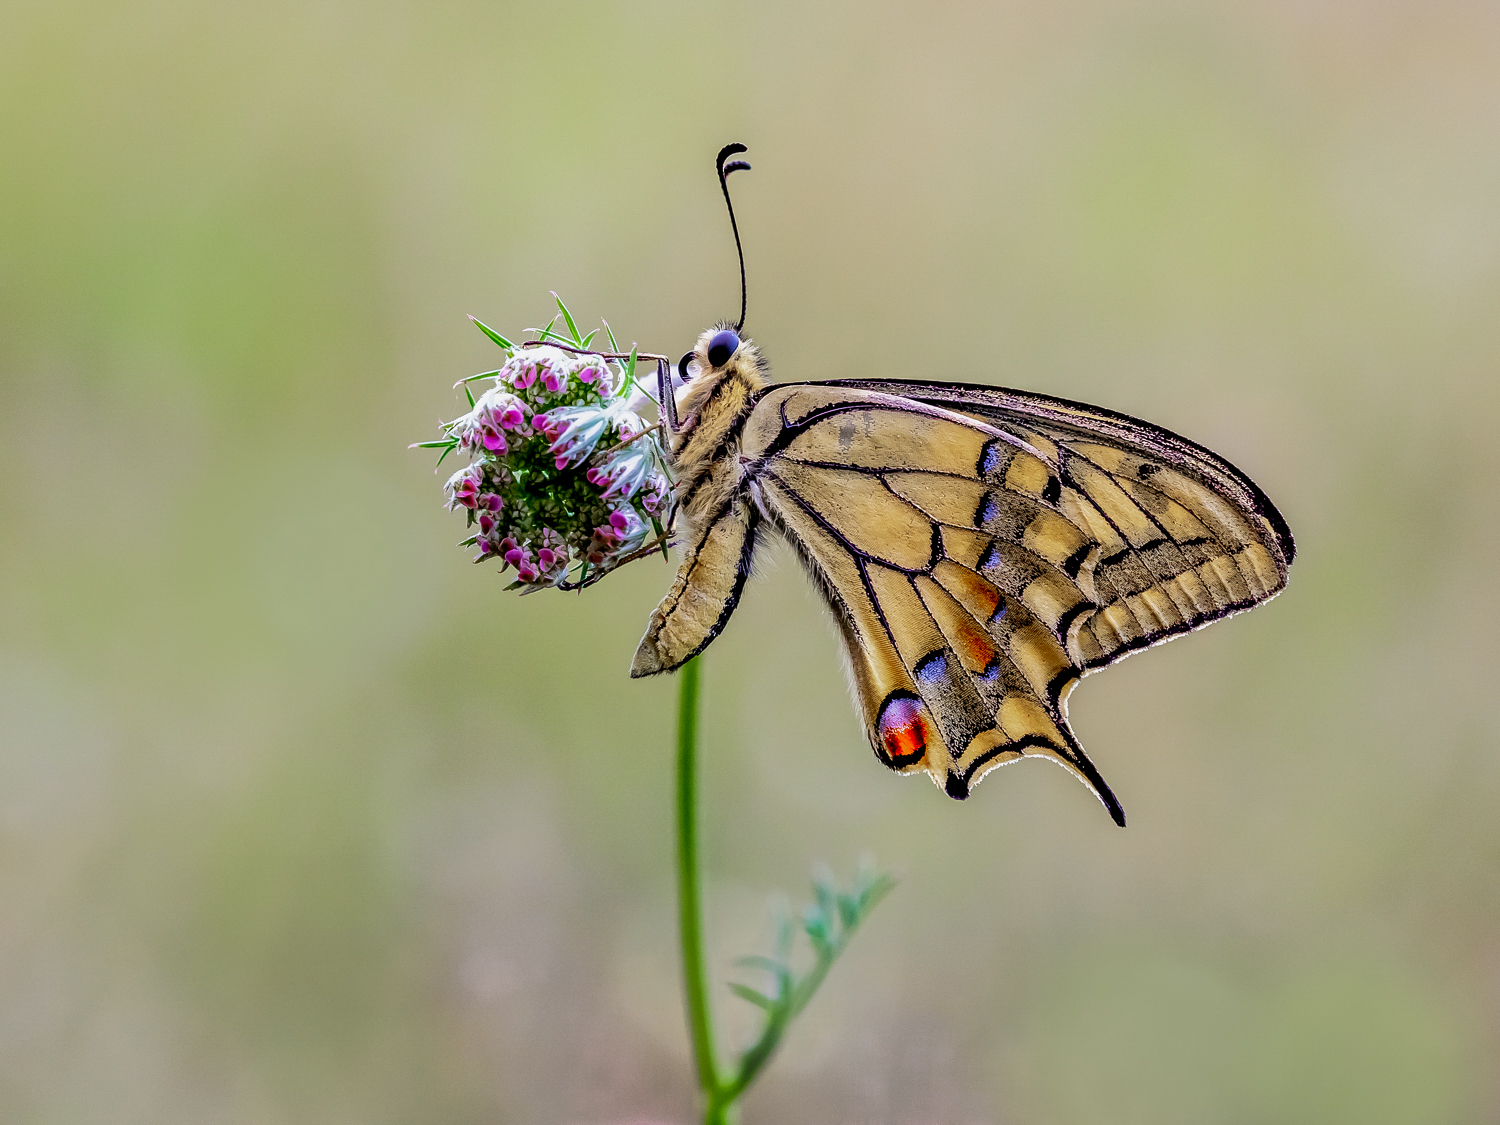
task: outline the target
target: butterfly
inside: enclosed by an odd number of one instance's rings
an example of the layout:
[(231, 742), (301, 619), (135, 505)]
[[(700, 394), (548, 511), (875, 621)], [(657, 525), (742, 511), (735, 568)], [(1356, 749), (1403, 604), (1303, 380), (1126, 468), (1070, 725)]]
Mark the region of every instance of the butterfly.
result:
[[(675, 479), (675, 516), (685, 552), (675, 582), (652, 614), (630, 670), (637, 677), (673, 670), (701, 652), (724, 629), (744, 590), (758, 546), (773, 532), (791, 544), (839, 626), (855, 700), (875, 756), (893, 771), (926, 773), (952, 798), (963, 799), (989, 770), (1026, 756), (1050, 759), (1079, 777), (1123, 827), (1123, 808), (1069, 728), (1068, 695), (1083, 676), (1144, 648), (1261, 604), (1284, 589), (1296, 549), (1288, 524), (1259, 487), (1224, 458), (1161, 427), (1110, 410), (1020, 390), (920, 380), (858, 379), (772, 384), (757, 344), (742, 335), (745, 303), (743, 252), (741, 322), (709, 328), (676, 366), (684, 384), (674, 392), (664, 363), (658, 368), (661, 399)], [(749, 164), (725, 161), (745, 147), (730, 144), (716, 161), (727, 204), (727, 175)]]

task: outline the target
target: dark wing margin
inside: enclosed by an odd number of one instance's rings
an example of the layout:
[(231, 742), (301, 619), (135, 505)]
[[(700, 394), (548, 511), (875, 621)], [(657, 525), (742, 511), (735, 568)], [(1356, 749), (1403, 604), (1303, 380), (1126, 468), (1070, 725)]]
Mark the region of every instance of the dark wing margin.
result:
[(633, 661), (630, 674), (634, 678), (674, 670), (703, 650), (723, 629), (738, 602), (750, 573), (760, 515), (757, 509), (740, 496), (734, 496), (707, 526), (684, 558), (673, 586), (652, 614)]

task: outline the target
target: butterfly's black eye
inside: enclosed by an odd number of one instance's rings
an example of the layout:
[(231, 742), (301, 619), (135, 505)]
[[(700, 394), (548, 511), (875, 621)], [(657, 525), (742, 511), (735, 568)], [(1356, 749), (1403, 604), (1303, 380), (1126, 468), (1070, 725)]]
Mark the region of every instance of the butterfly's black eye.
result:
[(710, 341), (707, 353), (707, 357), (711, 365), (716, 368), (721, 367), (728, 362), (740, 345), (740, 339), (734, 331), (726, 329), (715, 334)]

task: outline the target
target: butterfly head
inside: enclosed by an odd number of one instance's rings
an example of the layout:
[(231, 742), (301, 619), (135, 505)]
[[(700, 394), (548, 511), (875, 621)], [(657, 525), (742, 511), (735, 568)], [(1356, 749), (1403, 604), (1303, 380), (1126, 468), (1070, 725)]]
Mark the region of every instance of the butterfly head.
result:
[[(724, 321), (702, 332), (693, 350), (683, 355), (677, 367), (683, 388), (678, 392), (678, 411), (684, 430), (692, 430), (699, 422), (705, 405), (722, 399), (725, 403), (743, 401), (746, 396), (753, 396), (769, 385), (766, 363), (754, 342), (740, 335), (734, 324)], [(716, 392), (727, 384), (734, 384), (736, 393), (725, 396)]]
[(683, 387), (707, 379), (714, 380), (721, 379), (730, 371), (758, 371), (764, 366), (757, 348), (751, 339), (741, 337), (738, 326), (725, 320), (702, 332), (694, 348), (682, 356), (677, 365), (679, 380)]

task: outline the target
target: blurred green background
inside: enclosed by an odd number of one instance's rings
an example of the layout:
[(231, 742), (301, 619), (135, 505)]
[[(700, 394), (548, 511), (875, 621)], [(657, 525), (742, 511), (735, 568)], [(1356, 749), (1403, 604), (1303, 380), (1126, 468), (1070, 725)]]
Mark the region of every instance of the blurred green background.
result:
[[(732, 244), (710, 162), (723, 142), (744, 140), (756, 171), (735, 181), (751, 286), (748, 326), (782, 378), (917, 374), (1023, 386), (1139, 414), (1207, 443), (1255, 476), (1287, 515), (1301, 547), (1289, 590), (1273, 604), (1089, 679), (1073, 697), (1074, 725), (1132, 817), (1123, 833), (1061, 769), (1005, 769), (961, 806), (876, 764), (853, 719), (831, 627), (789, 556), (778, 549), (705, 661), (711, 937), (718, 970), (770, 940), (764, 902), (822, 857), (846, 875), (864, 848), (904, 874), (747, 1102), (746, 1122), (1109, 1125), (1494, 1122), (1500, 1115), (1500, 784), (1495, 689), (1500, 249), (1500, 7), (1472, 3), (1036, 4), (47, 3), (11, 0), (0, 12), (0, 1106), (13, 1123), (687, 1123), (693, 1099), (678, 994), (671, 871), (671, 682), (629, 682), (627, 662), (670, 570), (643, 562), (583, 597), (506, 595), (493, 569), (468, 565), (426, 453), (405, 449), (459, 410), (451, 382), (494, 363), (468, 312), (512, 333), (547, 319), (550, 288), (644, 347), (675, 354), (738, 301)], [(751, 1022), (721, 985), (719, 1010), (732, 1038)]]

